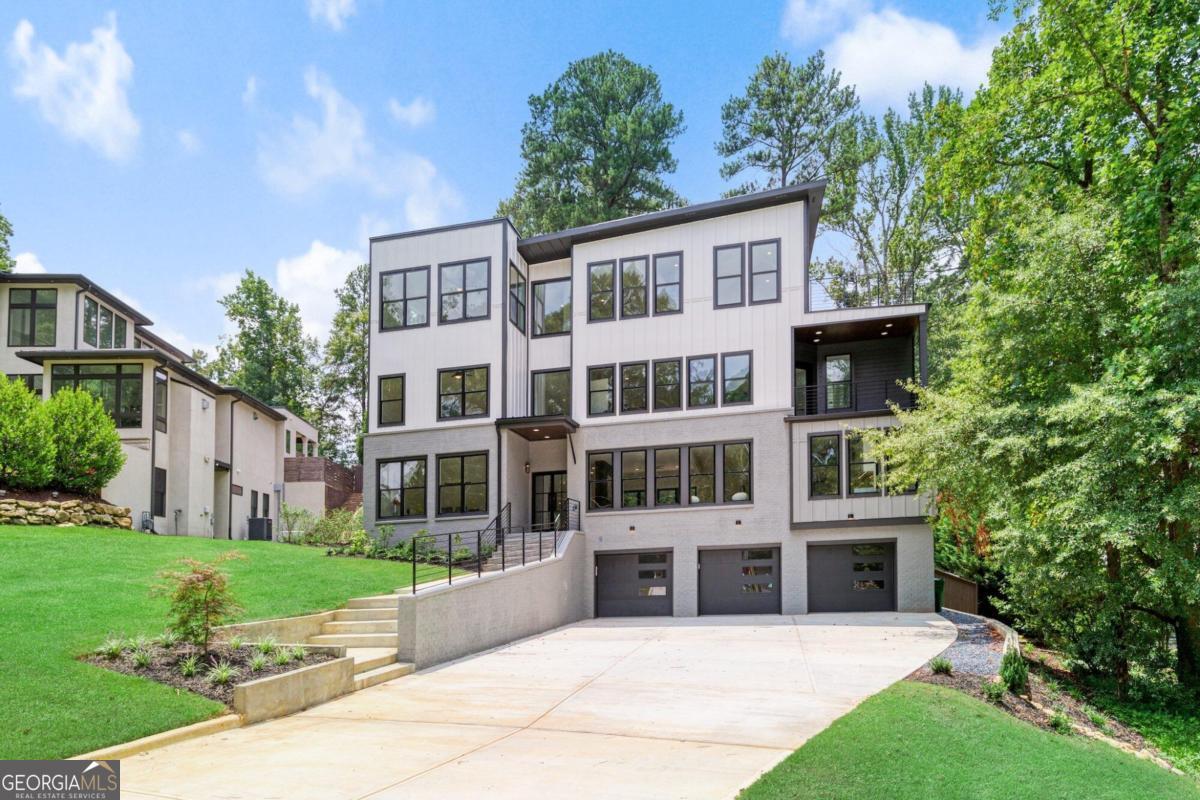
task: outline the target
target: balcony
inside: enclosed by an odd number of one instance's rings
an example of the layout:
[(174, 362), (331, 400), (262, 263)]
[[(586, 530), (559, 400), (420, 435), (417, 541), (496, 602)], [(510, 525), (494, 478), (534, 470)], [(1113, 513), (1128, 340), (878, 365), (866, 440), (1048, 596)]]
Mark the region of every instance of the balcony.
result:
[(912, 409), (915, 405), (915, 395), (893, 380), (869, 380), (865, 381), (841, 381), (826, 383), (821, 386), (800, 386), (795, 389), (793, 412), (795, 416), (850, 414), (875, 411), (888, 412), (893, 404), (903, 409)]

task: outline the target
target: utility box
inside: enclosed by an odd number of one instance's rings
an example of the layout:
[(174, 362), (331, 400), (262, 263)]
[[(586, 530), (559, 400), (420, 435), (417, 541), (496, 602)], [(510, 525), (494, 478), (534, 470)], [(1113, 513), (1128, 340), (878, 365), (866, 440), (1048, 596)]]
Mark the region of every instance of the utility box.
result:
[(248, 521), (248, 540), (269, 541), (272, 539), (272, 519), (261, 517), (259, 518), (250, 518)]

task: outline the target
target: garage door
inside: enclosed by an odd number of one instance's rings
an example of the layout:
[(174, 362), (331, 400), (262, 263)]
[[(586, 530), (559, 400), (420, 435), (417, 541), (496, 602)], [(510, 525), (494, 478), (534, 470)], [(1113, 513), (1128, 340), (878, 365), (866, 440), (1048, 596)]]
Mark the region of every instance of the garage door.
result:
[(668, 616), (672, 614), (672, 556), (670, 551), (611, 554), (596, 553), (595, 558), (595, 581), (596, 615), (600, 617), (625, 616)]
[(732, 614), (779, 613), (781, 608), (779, 578), (779, 548), (736, 548), (738, 549), (699, 550), (699, 614)]
[(808, 565), (808, 607), (810, 612), (843, 612), (890, 611), (896, 609), (895, 564), (895, 544), (890, 542), (880, 543), (869, 543), (825, 545), (810, 544), (807, 549)]

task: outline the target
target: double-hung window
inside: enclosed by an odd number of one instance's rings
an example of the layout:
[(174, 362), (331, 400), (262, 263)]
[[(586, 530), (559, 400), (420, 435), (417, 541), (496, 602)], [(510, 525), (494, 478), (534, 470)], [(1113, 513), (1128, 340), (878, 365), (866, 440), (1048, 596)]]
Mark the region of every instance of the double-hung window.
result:
[(105, 409), (113, 418), (118, 428), (136, 428), (142, 425), (142, 390), (143, 368), (140, 364), (78, 364), (74, 365), (54, 365), (51, 369), (51, 388), (52, 394), (65, 387), (84, 389), (101, 399)]
[(483, 319), (489, 317), (490, 259), (478, 259), (469, 261), (439, 265), (439, 323), (447, 323)]
[(852, 402), (852, 364), (850, 355), (830, 355), (825, 357), (825, 369), (826, 409), (830, 410), (851, 408)]
[(379, 425), (403, 425), (405, 421), (405, 374), (379, 377), (379, 395), (377, 421)]
[(613, 508), (614, 452), (602, 452), (588, 454), (588, 509), (608, 509)]
[(814, 498), (841, 497), (840, 435), (835, 433), (810, 436), (809, 441), (809, 497)]
[(688, 447), (688, 468), (689, 504), (694, 505), (716, 503), (716, 447), (712, 445)]
[(390, 519), (426, 516), (427, 461), (425, 456), (418, 456), (377, 462), (378, 482), (378, 499), (376, 513), (377, 519)]
[(750, 258), (750, 303), (754, 304), (780, 301), (780, 240), (761, 241), (749, 244)]
[(488, 416), (488, 398), (489, 368), (485, 366), (438, 370), (438, 389), (439, 393), (438, 414), (439, 419)]
[(429, 321), (429, 290), (430, 268), (426, 266), (417, 267), (386, 272), (381, 274), (381, 329), (385, 331), (427, 326)]
[(654, 255), (654, 313), (659, 315), (682, 312), (682, 252)]
[(849, 495), (869, 495), (878, 494), (880, 490), (880, 463), (873, 446), (860, 433), (849, 432), (846, 436)]
[(570, 369), (536, 372), (532, 375), (532, 412), (534, 416), (565, 415), (570, 414)]
[(648, 397), (647, 388), (648, 362), (639, 362), (621, 365), (621, 413), (630, 413), (648, 411)]
[(656, 506), (680, 505), (681, 497), (680, 493), (681, 465), (679, 448), (662, 448), (654, 450), (654, 501)]
[(552, 280), (533, 283), (533, 324), (532, 333), (534, 337), (569, 333), (571, 329), (572, 304), (571, 299), (571, 278)]
[(682, 394), (681, 390), (682, 372), (682, 363), (680, 359), (669, 359), (654, 362), (654, 411), (675, 410), (682, 408)]
[(751, 450), (749, 442), (722, 444), (722, 473), (723, 501), (727, 503), (736, 502), (749, 502), (751, 498)]
[(8, 347), (53, 347), (56, 343), (57, 289), (26, 289), (12, 288), (9, 293)]
[(594, 416), (612, 415), (615, 411), (615, 366), (602, 366), (588, 367), (588, 416)]
[(644, 256), (625, 259), (621, 260), (621, 317), (626, 318), (646, 316), (648, 311), (648, 259)]
[(647, 483), (646, 460), (646, 450), (629, 450), (621, 453), (621, 508), (636, 508), (646, 506), (647, 499), (646, 495)]
[(439, 516), (463, 514), (482, 514), (488, 511), (487, 453), (456, 455), (438, 455), (438, 499), (437, 512)]
[(611, 320), (615, 318), (614, 290), (615, 264), (611, 261), (593, 263), (588, 265), (588, 321), (600, 321)]
[(526, 293), (527, 285), (525, 276), (519, 271), (515, 265), (510, 264), (509, 283), (509, 312), (510, 322), (516, 326), (523, 333), (526, 329)]
[(688, 357), (688, 408), (713, 407), (717, 405), (716, 385), (717, 381), (715, 356)]
[(744, 294), (745, 250), (742, 244), (715, 247), (714, 252), (714, 307), (720, 308), (744, 305)]
[(752, 352), (722, 354), (722, 405), (744, 404), (752, 402)]

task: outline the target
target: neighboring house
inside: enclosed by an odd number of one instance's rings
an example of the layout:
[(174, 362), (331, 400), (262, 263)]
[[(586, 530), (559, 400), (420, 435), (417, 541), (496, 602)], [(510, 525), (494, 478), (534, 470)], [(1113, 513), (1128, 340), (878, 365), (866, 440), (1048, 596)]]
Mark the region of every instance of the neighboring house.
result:
[[(109, 502), (131, 508), (135, 526), (166, 534), (181, 534), (238, 539), (247, 538), (252, 519), (276, 519), (284, 481), (284, 442), (287, 416), (236, 388), (220, 386), (191, 369), (192, 358), (148, 330), (152, 320), (81, 275), (71, 274), (0, 274), (0, 318), (6, 321), (7, 335), (0, 352), (0, 372), (23, 381), (45, 397), (63, 385), (87, 388), (99, 396), (116, 422), (127, 463), (102, 493)], [(307, 425), (303, 435), (316, 441), (316, 433)]]
[(924, 496), (882, 491), (883, 463), (850, 429), (894, 425), (886, 401), (912, 404), (896, 380), (925, 377), (926, 305), (816, 311), (810, 308), (808, 269), (825, 183), (811, 183), (525, 238), (504, 218), (371, 238), (370, 428), (364, 443), (364, 510), (368, 527), (391, 526), (397, 535), (482, 529), (507, 506), (514, 526), (548, 524), (568, 497), (581, 501), (591, 607), (597, 615), (676, 614), (890, 610), (925, 611), (933, 607), (933, 549)]
[(285, 415), (284, 434), (284, 502), (291, 506), (304, 509), (321, 518), (330, 509), (345, 507), (352, 511), (357, 509), (361, 501), (361, 468), (351, 469), (319, 455), (319, 434), (315, 426), (283, 407), (276, 407), (276, 411)]

